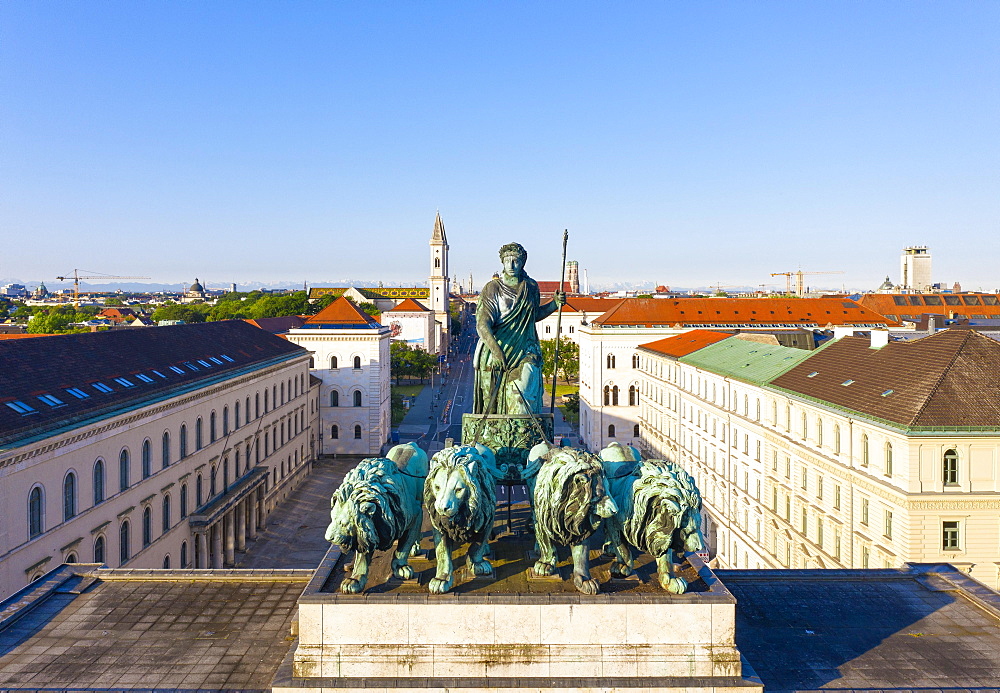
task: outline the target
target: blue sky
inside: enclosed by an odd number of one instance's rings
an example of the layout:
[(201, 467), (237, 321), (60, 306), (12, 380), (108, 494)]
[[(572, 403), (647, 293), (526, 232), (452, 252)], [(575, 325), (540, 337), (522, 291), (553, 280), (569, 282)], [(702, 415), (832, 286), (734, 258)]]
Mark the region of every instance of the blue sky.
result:
[(557, 278), (561, 230), (570, 228), (570, 257), (589, 270), (591, 283), (648, 280), (675, 286), (775, 284), (770, 272), (844, 270), (815, 284), (873, 289), (887, 274), (898, 280), (900, 248), (914, 243), (932, 246), (935, 281), (961, 281), (964, 288), (1000, 289), (1000, 175), (1000, 2), (666, 2), (646, 3), (20, 2), (0, 3), (0, 180), (1, 278), (46, 279), (79, 268), (169, 282), (294, 281), (350, 278), (410, 283), (427, 280), (427, 240), (438, 208), (448, 229), (453, 274), (482, 280), (498, 268), (498, 245), (517, 239), (529, 249), (528, 271), (537, 278)]

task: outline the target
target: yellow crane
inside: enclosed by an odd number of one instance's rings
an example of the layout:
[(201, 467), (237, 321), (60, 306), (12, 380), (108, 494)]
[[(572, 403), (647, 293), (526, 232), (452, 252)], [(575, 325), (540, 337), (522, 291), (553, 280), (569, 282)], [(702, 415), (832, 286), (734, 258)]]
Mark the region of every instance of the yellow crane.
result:
[(149, 279), (149, 277), (139, 276), (125, 276), (107, 275), (93, 272), (86, 270), (81, 270), (84, 272), (90, 272), (90, 274), (80, 274), (80, 270), (74, 269), (72, 276), (59, 276), (55, 278), (59, 281), (66, 281), (71, 279), (74, 284), (74, 307), (79, 308), (79, 283), (81, 279)]
[(843, 274), (843, 271), (825, 271), (803, 272), (801, 269), (794, 272), (789, 272), (771, 273), (771, 277), (780, 276), (786, 276), (786, 293), (792, 293), (792, 277), (795, 277), (795, 294), (801, 297), (804, 293), (804, 275), (834, 274)]

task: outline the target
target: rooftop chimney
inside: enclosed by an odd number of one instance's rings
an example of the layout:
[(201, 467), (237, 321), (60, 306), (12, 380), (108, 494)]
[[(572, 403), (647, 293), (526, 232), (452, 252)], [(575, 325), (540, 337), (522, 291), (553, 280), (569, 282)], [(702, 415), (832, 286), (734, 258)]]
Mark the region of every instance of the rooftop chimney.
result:
[(870, 348), (879, 349), (887, 345), (889, 338), (889, 334), (888, 330), (877, 330), (873, 329), (870, 333)]

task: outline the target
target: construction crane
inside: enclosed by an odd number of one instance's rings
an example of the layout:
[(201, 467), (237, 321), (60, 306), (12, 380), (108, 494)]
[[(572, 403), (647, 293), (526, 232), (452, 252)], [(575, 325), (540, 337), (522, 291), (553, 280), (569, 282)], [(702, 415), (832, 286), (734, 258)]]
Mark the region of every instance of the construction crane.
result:
[(93, 272), (86, 270), (81, 270), (84, 272), (90, 272), (90, 274), (79, 274), (80, 270), (74, 269), (72, 276), (59, 276), (55, 278), (59, 281), (63, 281), (72, 280), (74, 284), (74, 307), (79, 308), (79, 283), (81, 279), (148, 279), (151, 277), (137, 276), (125, 276), (107, 275)]
[(777, 276), (782, 276), (786, 277), (786, 293), (792, 293), (792, 277), (795, 277), (795, 295), (800, 296), (804, 295), (804, 275), (834, 274), (843, 274), (843, 271), (826, 271), (804, 272), (800, 270), (793, 272), (770, 273), (772, 277)]

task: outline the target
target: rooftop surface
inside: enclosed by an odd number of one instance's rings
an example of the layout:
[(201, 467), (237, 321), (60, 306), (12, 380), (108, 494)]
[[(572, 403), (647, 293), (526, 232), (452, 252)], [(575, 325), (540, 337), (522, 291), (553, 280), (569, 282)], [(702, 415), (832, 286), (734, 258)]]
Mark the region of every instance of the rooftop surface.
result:
[(345, 296), (340, 296), (326, 307), (306, 320), (303, 327), (331, 329), (341, 328), (346, 329), (354, 329), (363, 328), (378, 329), (382, 326), (371, 316), (366, 313)]
[(813, 352), (798, 348), (767, 344), (743, 339), (739, 337), (733, 337), (706, 346), (678, 359), (680, 362), (694, 366), (710, 372), (735, 378), (747, 382), (762, 384), (809, 358)]
[(812, 352), (807, 360), (774, 379), (772, 386), (911, 429), (929, 429), (983, 427), (994, 429), (1000, 426), (1000, 371), (996, 368), (1000, 359), (1000, 343), (974, 331), (945, 330), (918, 340), (891, 342), (880, 348), (870, 349), (870, 340), (856, 337), (844, 337)]
[(640, 345), (636, 348), (675, 358), (685, 356), (706, 346), (722, 341), (731, 337), (731, 333), (708, 330), (696, 329), (680, 334)]

